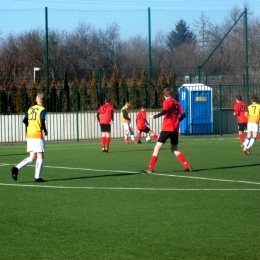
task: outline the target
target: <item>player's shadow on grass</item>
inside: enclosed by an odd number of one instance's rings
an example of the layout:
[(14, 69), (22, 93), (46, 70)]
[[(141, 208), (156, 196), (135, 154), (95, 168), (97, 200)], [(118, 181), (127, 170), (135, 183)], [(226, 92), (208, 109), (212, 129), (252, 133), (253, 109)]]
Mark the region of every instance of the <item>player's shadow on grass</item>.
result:
[(0, 155), (1, 156), (8, 156), (21, 155), (27, 155), (28, 157), (28, 153), (24, 152), (25, 153), (12, 154), (14, 153), (10, 154), (6, 154)]
[(110, 174), (97, 175), (91, 176), (86, 176), (76, 177), (72, 177), (56, 179), (51, 179), (47, 180), (48, 182), (53, 181), (59, 181), (76, 180), (85, 179), (105, 177), (118, 177), (122, 176), (137, 175), (141, 174), (141, 172), (139, 173), (126, 173)]
[[(192, 174), (194, 172), (206, 171), (211, 170), (215, 170), (230, 169), (234, 169), (239, 168), (248, 167), (252, 166), (250, 167), (259, 166), (260, 164), (260, 163), (256, 164), (251, 164), (241, 165), (229, 166), (217, 167), (201, 168), (195, 168), (195, 169), (193, 168), (192, 172), (189, 172)], [(174, 173), (172, 172), (176, 173), (181, 171), (168, 171), (164, 173)], [(183, 172), (185, 172), (184, 170)], [(188, 173), (187, 171), (186, 173)]]

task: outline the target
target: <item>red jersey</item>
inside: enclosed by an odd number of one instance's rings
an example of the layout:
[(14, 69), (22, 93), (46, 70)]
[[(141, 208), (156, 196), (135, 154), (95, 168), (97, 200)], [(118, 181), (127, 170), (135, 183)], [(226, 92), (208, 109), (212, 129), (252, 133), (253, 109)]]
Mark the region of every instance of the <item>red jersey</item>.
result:
[(238, 117), (238, 123), (247, 123), (248, 121), (248, 119), (246, 115), (245, 117), (245, 112), (247, 112), (247, 108), (248, 106), (244, 102), (240, 101), (234, 105), (234, 112)]
[(100, 124), (110, 124), (112, 119), (113, 119), (113, 113), (114, 109), (112, 105), (108, 103), (106, 103), (100, 107), (98, 111), (100, 120)]
[(172, 98), (168, 98), (163, 101), (163, 110), (166, 110), (167, 112), (164, 116), (162, 127), (162, 131), (173, 132), (178, 132), (179, 130), (179, 120), (180, 114), (183, 114), (184, 112), (184, 111), (179, 102), (173, 98), (171, 97)]
[(142, 111), (142, 110), (138, 112), (136, 119), (136, 126), (138, 130), (141, 130), (146, 128), (147, 127), (146, 122), (146, 111)]

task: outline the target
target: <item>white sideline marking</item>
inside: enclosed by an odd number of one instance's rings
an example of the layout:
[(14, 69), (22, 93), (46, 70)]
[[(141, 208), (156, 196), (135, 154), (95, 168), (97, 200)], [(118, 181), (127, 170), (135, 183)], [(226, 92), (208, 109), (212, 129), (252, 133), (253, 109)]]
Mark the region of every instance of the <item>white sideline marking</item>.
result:
[[(156, 173), (151, 173), (153, 174), (148, 174), (146, 175), (151, 175), (162, 176), (179, 178), (194, 179), (211, 181), (228, 182), (239, 183), (252, 184), (256, 185), (260, 185), (260, 183), (258, 182), (244, 181), (238, 180), (234, 180), (220, 179), (203, 177), (191, 176), (187, 176), (170, 174)], [(43, 166), (46, 168), (58, 169), (73, 170), (89, 171), (100, 172), (106, 172), (121, 173), (125, 173), (142, 174), (139, 172), (124, 171), (116, 170), (105, 170), (99, 169), (79, 168), (69, 167), (49, 166)], [(0, 163), (0, 166), (9, 166), (13, 164), (10, 164)], [(36, 167), (33, 165), (28, 165), (28, 166), (32, 167)]]
[(194, 189), (190, 188), (185, 189), (171, 188), (139, 188), (115, 187), (77, 187), (57, 186), (35, 185), (19, 184), (10, 184), (0, 183), (0, 186), (10, 186), (29, 187), (44, 188), (63, 189), (80, 189), (99, 190), (135, 190), (154, 191), (260, 191), (260, 189)]

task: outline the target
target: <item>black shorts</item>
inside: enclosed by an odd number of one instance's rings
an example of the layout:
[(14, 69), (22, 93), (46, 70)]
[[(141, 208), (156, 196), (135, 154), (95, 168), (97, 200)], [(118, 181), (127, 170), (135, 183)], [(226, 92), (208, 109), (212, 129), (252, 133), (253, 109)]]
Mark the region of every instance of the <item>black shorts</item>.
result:
[(101, 133), (102, 132), (106, 132), (110, 133), (111, 131), (111, 124), (100, 124)]
[(238, 131), (242, 131), (243, 132), (245, 130), (247, 130), (247, 123), (238, 123)]
[(176, 145), (178, 144), (178, 139), (179, 133), (177, 132), (170, 132), (162, 131), (162, 133), (161, 131), (157, 140), (157, 142), (164, 143), (165, 143), (168, 138), (170, 138), (171, 142), (171, 144)]
[(146, 133), (149, 133), (150, 129), (151, 128), (147, 127), (141, 130), (139, 128), (138, 131)]

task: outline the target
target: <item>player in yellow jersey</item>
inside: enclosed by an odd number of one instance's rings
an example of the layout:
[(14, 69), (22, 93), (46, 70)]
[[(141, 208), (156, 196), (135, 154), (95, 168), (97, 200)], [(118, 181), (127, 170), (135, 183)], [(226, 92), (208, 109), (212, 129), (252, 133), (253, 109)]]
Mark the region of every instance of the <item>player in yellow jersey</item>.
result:
[(130, 102), (126, 102), (124, 107), (121, 110), (121, 117), (122, 125), (124, 126), (125, 134), (124, 140), (128, 145), (128, 135), (130, 132), (130, 136), (133, 144), (137, 144), (137, 143), (134, 138), (134, 133), (132, 129), (131, 123), (131, 119), (129, 118), (128, 113), (129, 110), (131, 105)]
[(251, 98), (251, 102), (253, 103), (249, 106), (247, 111), (246, 114), (248, 116), (247, 131), (247, 137), (245, 141), (245, 145), (243, 150), (246, 155), (249, 155), (250, 151), (250, 149), (253, 145), (257, 137), (258, 133), (258, 129), (260, 117), (260, 104), (258, 104), (258, 96), (254, 95)]
[(42, 171), (44, 160), (45, 140), (44, 142), (43, 131), (46, 137), (48, 133), (45, 125), (46, 111), (43, 105), (44, 105), (45, 97), (43, 93), (39, 93), (36, 98), (36, 102), (37, 104), (29, 108), (28, 112), (25, 115), (23, 122), (27, 127), (26, 139), (27, 143), (27, 150), (30, 154), (30, 156), (26, 158), (22, 161), (15, 167), (11, 169), (13, 180), (17, 181), (18, 172), (23, 168), (29, 164), (36, 160), (35, 171), (35, 177), (34, 182), (45, 182), (40, 176)]

